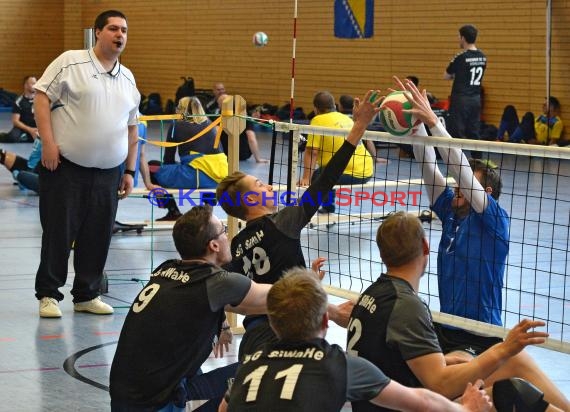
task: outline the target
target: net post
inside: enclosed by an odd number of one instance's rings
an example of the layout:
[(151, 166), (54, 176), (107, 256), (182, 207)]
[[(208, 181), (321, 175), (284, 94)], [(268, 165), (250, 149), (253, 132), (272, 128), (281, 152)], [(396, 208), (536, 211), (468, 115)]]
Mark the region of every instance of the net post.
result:
[[(239, 170), (239, 139), (241, 132), (243, 132), (246, 126), (246, 119), (242, 116), (246, 114), (246, 100), (241, 96), (238, 95), (234, 96), (229, 96), (223, 101), (221, 111), (221, 126), (228, 136), (228, 170), (230, 174)], [(238, 219), (228, 215), (228, 239), (231, 240), (238, 233)], [(237, 324), (237, 314), (226, 311), (226, 318), (232, 330), (236, 330)]]

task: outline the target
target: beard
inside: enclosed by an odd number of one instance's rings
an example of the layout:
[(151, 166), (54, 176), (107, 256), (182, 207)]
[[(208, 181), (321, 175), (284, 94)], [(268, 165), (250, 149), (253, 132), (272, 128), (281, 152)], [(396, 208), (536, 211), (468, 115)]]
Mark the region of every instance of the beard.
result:
[(453, 208), (454, 212), (459, 218), (463, 218), (467, 216), (469, 213), (470, 209), (470, 205), (468, 202), (464, 202), (461, 206), (454, 206)]

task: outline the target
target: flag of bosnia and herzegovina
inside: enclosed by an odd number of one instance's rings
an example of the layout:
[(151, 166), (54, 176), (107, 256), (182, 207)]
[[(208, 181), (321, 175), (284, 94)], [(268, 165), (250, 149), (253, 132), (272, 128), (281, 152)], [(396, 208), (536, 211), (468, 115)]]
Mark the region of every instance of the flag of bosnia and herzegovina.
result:
[(334, 28), (335, 36), (339, 38), (368, 38), (373, 36), (373, 23), (374, 11), (373, 13), (374, 0), (335, 0), (335, 21)]

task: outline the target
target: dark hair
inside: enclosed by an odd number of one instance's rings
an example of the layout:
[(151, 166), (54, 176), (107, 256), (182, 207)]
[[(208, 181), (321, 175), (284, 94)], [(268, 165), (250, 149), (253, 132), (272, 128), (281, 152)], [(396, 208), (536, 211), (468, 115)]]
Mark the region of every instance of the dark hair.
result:
[(410, 80), (416, 87), (419, 85), (419, 78), (416, 76), (410, 75), (412, 76), (407, 76), (406, 78)]
[(381, 258), (387, 267), (397, 267), (409, 263), (423, 254), (423, 241), (425, 234), (422, 224), (418, 217), (400, 210), (385, 219), (378, 229), (376, 237), (376, 242), (379, 249)]
[(519, 125), (518, 115), (516, 109), (513, 105), (507, 105), (504, 109), (501, 119), (501, 122), (505, 127), (511, 137), (515, 130)]
[(313, 99), (313, 106), (317, 109), (319, 113), (325, 113), (335, 111), (336, 109), (335, 101), (333, 96), (330, 92), (326, 91), (322, 91), (317, 93), (316, 93)]
[(502, 183), (501, 178), (499, 174), (496, 169), (496, 166), (492, 165), (488, 162), (480, 159), (469, 159), (469, 163), (474, 173), (479, 172), (481, 173), (481, 180), (480, 182), (484, 189), (487, 187), (491, 187), (492, 191), (491, 195), (494, 199), (498, 199), (501, 193), (502, 187)]
[(354, 98), (352, 96), (348, 95), (341, 95), (339, 99), (340, 106), (339, 111), (340, 111), (345, 114), (352, 114), (354, 102)]
[(549, 108), (554, 110), (555, 111), (559, 111), (560, 109), (560, 104), (559, 100), (555, 97), (554, 96), (550, 96), (548, 100), (549, 102)]
[(116, 10), (108, 10), (101, 13), (96, 17), (94, 25), (94, 29), (97, 30), (103, 30), (103, 28), (107, 25), (108, 21), (109, 18), (114, 17), (118, 17), (123, 19), (127, 22), (127, 19), (125, 15), (121, 12)]
[(26, 83), (28, 79), (37, 77), (33, 75), (28, 75), (24, 77), (23, 80), (22, 84), (25, 85), (25, 83)]
[(476, 42), (478, 31), (473, 25), (463, 25), (459, 30), (459, 32), (460, 36), (464, 37), (467, 42), (467, 43), (472, 44)]
[(248, 175), (240, 171), (236, 171), (223, 179), (218, 185), (216, 189), (216, 197), (225, 212), (229, 215), (240, 219), (245, 220), (248, 207), (242, 200), (241, 196), (250, 189), (243, 186), (243, 178)]
[(208, 244), (212, 239), (216, 237), (216, 230), (211, 223), (212, 211), (212, 207), (208, 204), (201, 206), (195, 206), (176, 220), (173, 230), (173, 238), (176, 248), (182, 259), (189, 259), (201, 257), (206, 253)]
[(528, 141), (536, 138), (534, 122), (535, 124), (535, 115), (531, 112), (526, 112), (522, 118), (520, 122), (519, 127), (521, 131), (523, 140)]

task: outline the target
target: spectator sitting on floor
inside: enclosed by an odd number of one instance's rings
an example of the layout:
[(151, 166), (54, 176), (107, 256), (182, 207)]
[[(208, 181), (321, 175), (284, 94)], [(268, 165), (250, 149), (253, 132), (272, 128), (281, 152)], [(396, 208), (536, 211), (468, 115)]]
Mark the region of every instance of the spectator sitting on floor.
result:
[[(269, 160), (262, 158), (258, 145), (256, 134), (253, 128), (253, 122), (247, 120), (245, 130), (240, 133), (239, 140), (239, 160), (241, 161), (249, 159), (253, 153), (256, 163), (268, 163)], [(228, 155), (229, 151), (228, 147), (228, 136), (225, 131), (222, 131), (221, 138), (224, 153)], [(218, 105), (221, 109), (223, 101), (229, 96), (227, 94), (223, 94), (218, 97)], [(247, 116), (246, 112), (238, 114), (242, 116)]]
[(12, 174), (14, 178), (21, 188), (28, 189), (38, 194), (39, 184), (38, 167), (41, 157), (42, 146), (41, 141), (38, 137), (34, 142), (32, 150), (28, 159), (23, 158), (15, 153), (0, 149), (0, 164), (4, 165)]
[[(299, 186), (307, 186), (320, 175), (329, 162), (345, 141), (342, 136), (337, 136), (318, 134), (309, 134), (303, 160), (302, 175), (298, 182)], [(353, 122), (351, 118), (344, 114), (337, 112), (333, 95), (327, 91), (319, 91), (313, 98), (314, 109), (317, 114), (311, 121), (310, 125), (348, 129), (352, 128)], [(337, 183), (349, 185), (367, 183), (374, 174), (374, 167), (372, 157), (362, 144), (357, 144), (356, 149)], [(323, 214), (335, 212), (335, 195), (334, 190), (318, 211)]]
[[(535, 118), (535, 139), (529, 140), (528, 143), (542, 145), (558, 145), (563, 132), (564, 127), (563, 122), (560, 116), (561, 108), (559, 101), (556, 97), (551, 96), (543, 103), (543, 113)], [(564, 146), (566, 142), (560, 142)]]
[[(341, 95), (337, 106), (339, 112), (348, 116), (352, 118), (352, 110), (354, 103), (354, 98), (349, 95)], [(388, 164), (387, 159), (377, 157), (377, 151), (374, 140), (363, 140), (364, 145), (370, 154), (375, 160), (376, 163)]]
[(514, 133), (519, 125), (519, 121), (518, 116), (516, 109), (513, 105), (507, 105), (504, 109), (498, 131), (497, 138), (498, 141), (512, 141)]
[(534, 121), (535, 123), (533, 112), (527, 112), (522, 118), (519, 124), (511, 136), (510, 134), (509, 137), (508, 142), (515, 143), (524, 143), (535, 140), (536, 136), (535, 128)]
[[(187, 120), (176, 121), (169, 129), (167, 135), (167, 142), (182, 143), (176, 147), (166, 147), (162, 164), (157, 161), (150, 161), (149, 166), (151, 182), (166, 188), (196, 189), (201, 188), (215, 188), (221, 180), (228, 175), (228, 161), (220, 146), (214, 148), (217, 131), (217, 127), (212, 128), (196, 140), (187, 141), (198, 134), (203, 132), (211, 125), (211, 121), (205, 116), (204, 110), (198, 98), (194, 97), (184, 97), (179, 101), (177, 112), (189, 116)], [(175, 200), (170, 196), (165, 199), (164, 205), (159, 205), (168, 209), (168, 214), (157, 220), (162, 221), (172, 221), (181, 216)], [(175, 158), (177, 149), (180, 159), (180, 163), (176, 163)]]
[(34, 106), (35, 91), (34, 86), (38, 80), (33, 76), (25, 76), (23, 82), (23, 94), (17, 97), (12, 108), (12, 119), (13, 128), (7, 133), (0, 134), (0, 141), (7, 143), (33, 142), (39, 135), (34, 115)]

